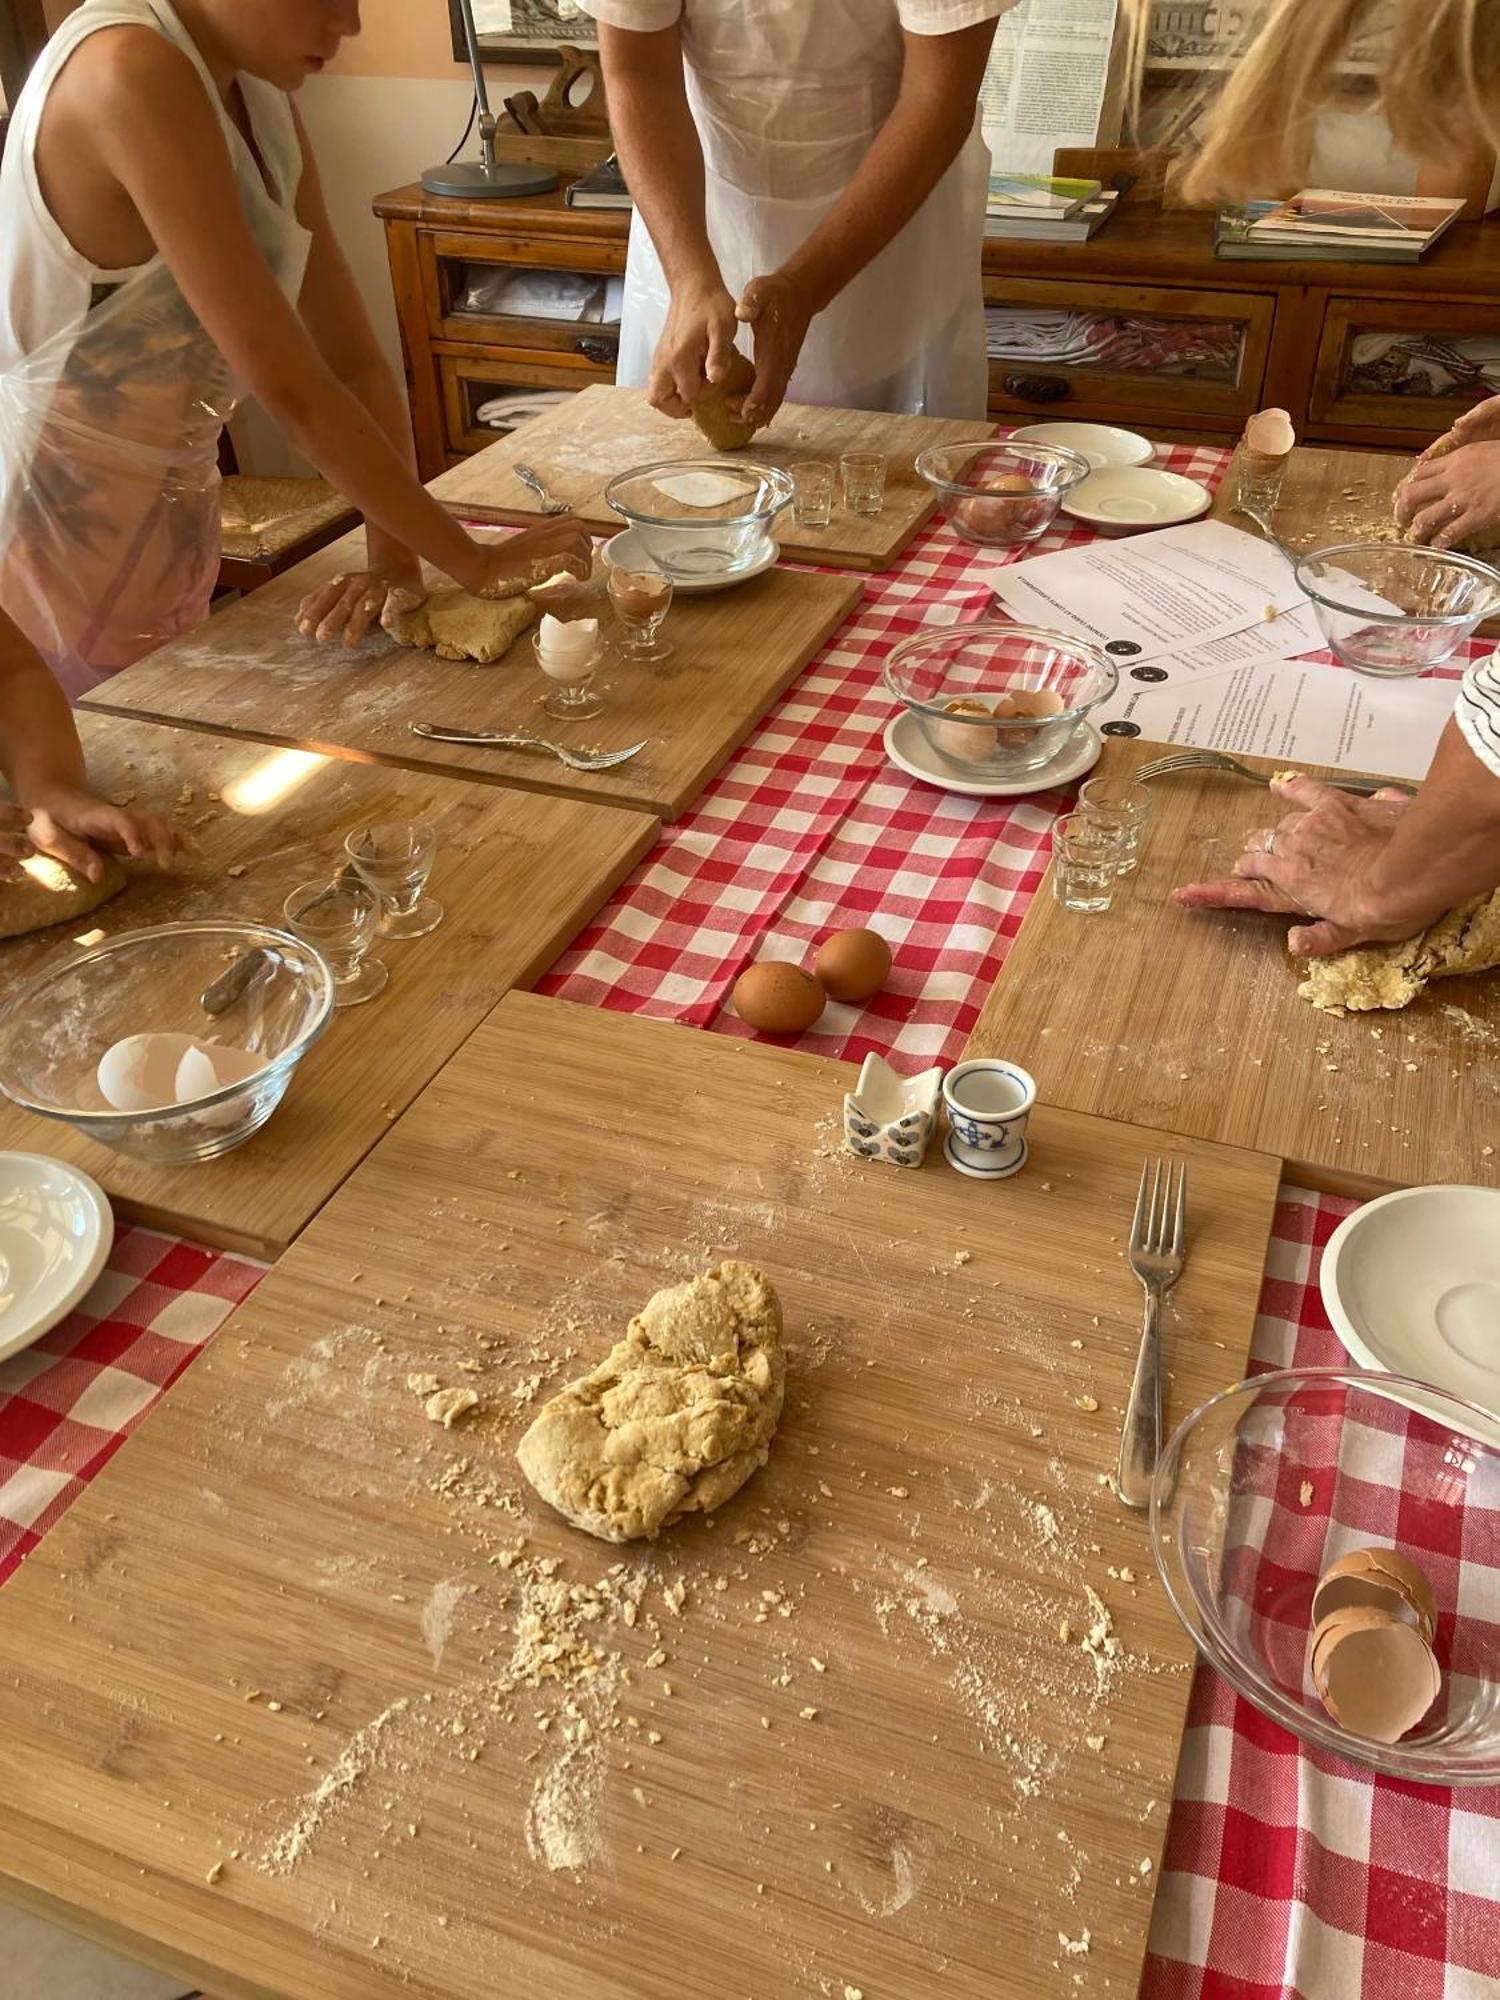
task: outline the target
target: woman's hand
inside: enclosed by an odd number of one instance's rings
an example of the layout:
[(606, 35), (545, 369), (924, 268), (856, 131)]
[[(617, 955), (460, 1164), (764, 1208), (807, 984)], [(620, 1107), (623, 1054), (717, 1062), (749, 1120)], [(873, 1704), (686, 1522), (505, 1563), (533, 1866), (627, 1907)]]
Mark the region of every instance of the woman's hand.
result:
[(1467, 541), (1500, 541), (1500, 441), (1482, 441), (1463, 445), (1441, 457), (1419, 462), (1397, 489), (1394, 515), (1415, 541), (1445, 550)]
[(456, 579), (473, 594), (486, 597), (516, 594), (517, 583), (526, 588), (563, 572), (581, 580), (590, 576), (593, 565), (593, 544), (587, 529), (571, 515), (549, 517), (536, 526), (496, 543), (475, 543), (475, 560), (472, 574)]
[[(1486, 397), (1456, 419), (1449, 432), (1458, 445), (1500, 439), (1500, 395)], [(1428, 461), (1428, 453), (1419, 454), (1418, 464)]]
[(813, 304), (800, 284), (783, 270), (752, 279), (746, 287), (737, 307), (737, 318), (751, 327), (756, 378), (743, 400), (745, 420), (758, 426), (769, 423), (783, 402), (813, 315)]
[(391, 595), (399, 591), (405, 604), (425, 595), (420, 562), (408, 552), (403, 551), (384, 558), (364, 571), (335, 576), (302, 599), (297, 616), (298, 631), (324, 644), (341, 641), (346, 648), (355, 648), (372, 629), (380, 625)]
[(1322, 957), (1363, 941), (1400, 940), (1412, 936), (1442, 913), (1442, 901), (1435, 907), (1424, 901), (1419, 886), (1397, 908), (1371, 893), (1368, 877), (1413, 798), (1405, 792), (1385, 790), (1368, 799), (1340, 791), (1302, 776), (1273, 781), (1272, 792), (1297, 807), (1275, 827), (1252, 830), (1229, 879), (1184, 885), (1173, 893), (1183, 907), (1247, 909), (1298, 915), (1311, 920), (1289, 932), (1288, 947), (1298, 955)]
[(91, 881), (97, 881), (102, 873), (101, 851), (153, 862), (166, 871), (187, 852), (187, 842), (175, 823), (153, 812), (127, 811), (81, 788), (57, 786), (31, 793), (25, 804), (31, 815), (27, 830), (32, 849), (61, 861)]
[(728, 370), (737, 332), (735, 304), (716, 270), (711, 276), (672, 288), (667, 317), (654, 354), (647, 390), (648, 403), (673, 419), (687, 417), (708, 386), (722, 381)]

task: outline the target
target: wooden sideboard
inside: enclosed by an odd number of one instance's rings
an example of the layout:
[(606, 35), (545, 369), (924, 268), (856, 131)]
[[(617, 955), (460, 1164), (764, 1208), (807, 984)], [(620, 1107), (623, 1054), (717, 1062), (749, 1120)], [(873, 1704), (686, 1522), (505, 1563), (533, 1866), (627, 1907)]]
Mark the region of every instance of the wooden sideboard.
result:
[[(1286, 406), (1304, 438), (1331, 444), (1420, 449), (1485, 389), (1476, 374), (1469, 389), (1433, 391), (1422, 370), (1464, 370), (1454, 342), (1490, 341), (1500, 363), (1500, 224), (1459, 225), (1417, 266), (1223, 261), (1212, 256), (1212, 216), (1126, 206), (1089, 245), (1023, 244), (989, 238), (983, 254), (984, 297), (993, 314), (1072, 312), (1080, 359), (991, 359), (990, 412), (995, 418), (1061, 415), (1147, 426), (1160, 435), (1232, 437), (1259, 406)], [(629, 218), (620, 212), (568, 210), (560, 193), (509, 204), (442, 201), (409, 186), (376, 200), (386, 231), (421, 472), (428, 479), (494, 439), (476, 413), (492, 397), (530, 389), (570, 389), (613, 379), (618, 328), (463, 309), (472, 278), (488, 267), (615, 276), (623, 272)]]

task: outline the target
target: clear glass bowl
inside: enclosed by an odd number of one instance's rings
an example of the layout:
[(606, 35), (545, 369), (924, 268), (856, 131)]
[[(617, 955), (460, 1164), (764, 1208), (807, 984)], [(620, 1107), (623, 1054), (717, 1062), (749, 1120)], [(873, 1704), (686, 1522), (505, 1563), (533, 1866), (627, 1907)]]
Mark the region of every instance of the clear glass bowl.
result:
[(916, 469), (929, 485), (950, 527), (964, 540), (987, 546), (1013, 545), (1035, 541), (1051, 524), (1064, 497), (1091, 474), (1088, 458), (1071, 449), (1039, 442), (976, 440), (927, 447), (915, 458)]
[[(1500, 1778), (1500, 1449), (1485, 1440), (1492, 1422), (1469, 1405), (1407, 1378), (1350, 1369), (1286, 1370), (1251, 1379), (1209, 1400), (1181, 1423), (1159, 1461), (1151, 1503), (1152, 1547), (1169, 1599), (1204, 1658), (1263, 1713), (1310, 1745), (1395, 1777), (1445, 1786), (1495, 1784)], [(1323, 1568), (1355, 1547), (1396, 1546), (1426, 1572), (1438, 1600), (1435, 1651), (1443, 1673), (1442, 1692), (1417, 1728), (1390, 1746), (1355, 1735), (1335, 1723), (1313, 1691), (1307, 1664), (1312, 1593)]]
[(647, 554), (662, 572), (678, 581), (738, 575), (764, 559), (773, 520), (794, 498), (794, 483), (786, 471), (750, 460), (701, 458), (655, 462), (615, 476), (604, 489), (604, 502), (634, 528)]
[[(914, 718), (927, 744), (947, 768), (964, 775), (1005, 778), (1038, 770), (1065, 752), (1091, 712), (1115, 690), (1118, 670), (1103, 654), (1065, 635), (999, 620), (983, 621), (925, 631), (893, 648), (884, 668), (886, 686)], [(1032, 703), (1036, 697), (1055, 697), (1057, 709), (1046, 716), (997, 714), (1003, 703)]]
[[(165, 1164), (211, 1159), (240, 1144), (269, 1119), (284, 1095), (299, 1061), (326, 1027), (333, 1006), (333, 976), (320, 954), (286, 932), (246, 922), (177, 923), (118, 935), (87, 950), (58, 954), (32, 975), (0, 1008), (0, 1090), (23, 1109), (63, 1122), (83, 1135), (135, 1159)], [(187, 1033), (204, 1042), (248, 1049), (269, 1059), (265, 1070), (183, 1107), (137, 1112), (113, 1110), (98, 1088), (98, 1060), (114, 1043), (132, 1035), (154, 1031)]]
[(1307, 593), (1325, 640), (1342, 662), (1358, 672), (1384, 677), (1413, 677), (1447, 661), (1483, 621), (1500, 611), (1500, 572), (1475, 558), (1454, 552), (1396, 543), (1362, 542), (1337, 545), (1308, 553), (1297, 565), (1297, 583)]

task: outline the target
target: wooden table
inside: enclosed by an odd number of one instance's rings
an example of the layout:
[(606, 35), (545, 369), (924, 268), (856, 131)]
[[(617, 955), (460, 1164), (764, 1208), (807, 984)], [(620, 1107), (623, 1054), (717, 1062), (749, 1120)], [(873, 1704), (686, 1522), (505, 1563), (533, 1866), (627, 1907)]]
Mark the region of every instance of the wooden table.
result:
[[(596, 384), (435, 478), (432, 493), (465, 519), (533, 523), (542, 517), (539, 499), (511, 470), (518, 460), (533, 466), (551, 492), (597, 533), (615, 534), (626, 524), (603, 500), (603, 487), (617, 474), (653, 461), (717, 456), (694, 424), (665, 418), (649, 407), (644, 391)], [(853, 516), (836, 503), (827, 529), (800, 528), (787, 511), (775, 530), (788, 560), (867, 570), (887, 570), (934, 511), (931, 491), (915, 469), (914, 458), (928, 445), (989, 437), (995, 432), (992, 423), (787, 404), (743, 451), (743, 458), (789, 468), (799, 459), (818, 458), (834, 463), (846, 452), (878, 451), (889, 459), (884, 508), (875, 518)]]
[[(1167, 1816), (1192, 1652), (1154, 1577), (1144, 1527), (1107, 1490), (1139, 1330), (1140, 1294), (1121, 1254), (1143, 1156), (1171, 1147), (1193, 1173), (1193, 1253), (1165, 1337), (1172, 1419), (1244, 1370), (1279, 1177), (1275, 1160), (1043, 1107), (1028, 1172), (1000, 1188), (960, 1179), (934, 1153), (919, 1173), (862, 1164), (841, 1150), (839, 1109), (850, 1066), (514, 994), (433, 1082), (8, 1587), (0, 1637), (0, 1728), (9, 1747), (0, 1857), (7, 1893), (232, 2000), (678, 1999), (682, 1994), (983, 1999), (1015, 1995), (1134, 1993)], [(540, 1398), (597, 1356), (651, 1291), (735, 1254), (763, 1262), (784, 1298), (790, 1353), (788, 1402), (769, 1466), (713, 1519), (623, 1550), (581, 1537), (534, 1499), (511, 1455)], [(604, 1665), (530, 1686), (516, 1625), (552, 1585), (639, 1605), (574, 1622)], [(478, 1414), (449, 1432), (428, 1421), (409, 1374), (475, 1388)]]
[[(79, 713), (92, 781), (105, 795), (172, 812), (189, 831), (197, 851), (179, 873), (138, 873), (127, 890), (73, 930), (111, 935), (171, 921), (241, 916), (278, 925), (290, 889), (335, 872), (349, 831), (381, 818), (428, 818), (440, 842), (430, 887), (447, 911), (443, 924), (425, 938), (376, 946), (391, 972), (386, 992), (368, 1004), (335, 1013), (322, 1039), (303, 1060), (283, 1103), (259, 1134), (217, 1160), (188, 1166), (144, 1165), (0, 1100), (0, 1148), (47, 1151), (74, 1162), (98, 1179), (122, 1213), (197, 1240), (273, 1257), (286, 1247), (507, 990), (537, 979), (652, 844), (658, 829), (643, 815), (291, 752), (196, 732)], [(69, 930), (58, 928), (0, 944), (0, 990), (68, 946)]]
[[(1414, 455), (1300, 445), (1293, 450), (1277, 504), (1270, 517), (1278, 537), (1299, 554), (1341, 542), (1399, 539), (1392, 512), (1395, 489), (1411, 469)], [(1239, 448), (1217, 489), (1209, 515), (1251, 533), (1258, 532), (1236, 509)]]
[[(1138, 1119), (1162, 1128), (1277, 1154), (1298, 1183), (1362, 1198), (1402, 1185), (1439, 1181), (1496, 1183), (1500, 1157), (1486, 1153), (1500, 1101), (1500, 983), (1493, 975), (1438, 981), (1407, 1010), (1332, 1017), (1297, 997), (1298, 970), (1285, 951), (1286, 918), (1181, 909), (1170, 897), (1177, 884), (1227, 875), (1249, 829), (1275, 822), (1281, 811), (1265, 791), (1228, 776), (1198, 772), (1155, 781), (1150, 832), (1142, 864), (1104, 915), (1078, 915), (1057, 907), (1048, 881), (1038, 890), (969, 1043), (967, 1053), (1007, 1056), (1034, 1072), (1044, 1099), (1104, 1117)], [(1100, 772), (1135, 768), (1169, 746), (1110, 741)], [(1244, 759), (1269, 774), (1271, 761)]]
[[(673, 820), (692, 802), (861, 599), (859, 579), (778, 569), (727, 592), (678, 599), (664, 629), (677, 650), (659, 667), (612, 666), (598, 677), (610, 708), (594, 720), (572, 724), (547, 717), (539, 705), (547, 685), (535, 661), (528, 632), (498, 664), (477, 667), (403, 649), (381, 632), (352, 653), (301, 637), (292, 617), (304, 594), (330, 576), (363, 563), (362, 535), (346, 537), (105, 683), (87, 699), (93, 708), (434, 773), (639, 810)], [(647, 749), (628, 763), (601, 773), (576, 773), (540, 753), (437, 743), (411, 734), (413, 722), (538, 735), (584, 750), (620, 748), (647, 738)]]

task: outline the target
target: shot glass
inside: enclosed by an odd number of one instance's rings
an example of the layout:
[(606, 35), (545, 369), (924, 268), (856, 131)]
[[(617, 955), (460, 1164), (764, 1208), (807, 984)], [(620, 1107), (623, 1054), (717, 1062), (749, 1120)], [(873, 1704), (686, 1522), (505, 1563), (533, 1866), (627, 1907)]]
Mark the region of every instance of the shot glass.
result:
[(1078, 812), (1121, 823), (1126, 833), (1125, 855), (1117, 872), (1124, 875), (1139, 865), (1152, 810), (1151, 793), (1147, 785), (1131, 778), (1106, 776), (1088, 779), (1079, 790)]
[(1055, 900), (1066, 910), (1089, 913), (1109, 910), (1125, 851), (1126, 833), (1121, 822), (1107, 823), (1102, 816), (1079, 811), (1058, 819), (1054, 829), (1053, 860), (1053, 884)]
[(1238, 504), (1269, 515), (1277, 506), (1291, 453), (1269, 454), (1251, 451), (1242, 444), (1238, 458), (1237, 493)]
[(649, 664), (670, 658), (675, 648), (659, 634), (674, 600), (673, 580), (656, 571), (631, 571), (613, 567), (609, 573), (608, 594), (624, 639), (619, 649), (626, 662)]
[(882, 512), (888, 459), (883, 454), (871, 452), (845, 453), (839, 462), (842, 484), (842, 500), (845, 511), (857, 516), (874, 517)]
[(377, 822), (350, 833), (344, 847), (362, 883), (379, 899), (381, 935), (393, 939), (409, 939), (428, 934), (444, 919), (441, 903), (423, 893), (436, 855), (436, 832), (429, 822)]
[(383, 961), (365, 956), (379, 929), (381, 905), (379, 897), (362, 881), (350, 881), (341, 876), (333, 880), (305, 884), (292, 891), (284, 900), (283, 913), (292, 932), (317, 950), (328, 963), (334, 978), (334, 1008), (340, 1009), (361, 1004), (376, 997), (387, 985), (388, 969)]
[(829, 461), (805, 459), (792, 463), (790, 471), (794, 485), (793, 518), (798, 527), (825, 528), (830, 524), (834, 490), (834, 467)]
[(602, 697), (592, 686), (605, 651), (601, 640), (589, 654), (556, 653), (543, 650), (539, 631), (532, 634), (533, 650), (539, 667), (551, 685), (543, 705), (544, 713), (559, 720), (586, 720), (598, 715), (606, 705)]

